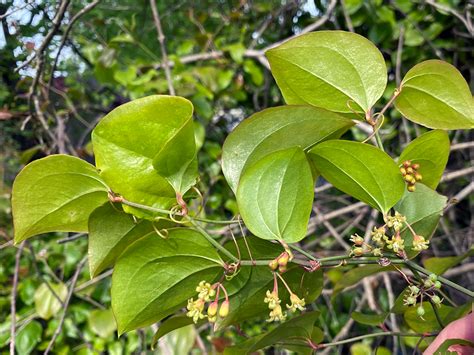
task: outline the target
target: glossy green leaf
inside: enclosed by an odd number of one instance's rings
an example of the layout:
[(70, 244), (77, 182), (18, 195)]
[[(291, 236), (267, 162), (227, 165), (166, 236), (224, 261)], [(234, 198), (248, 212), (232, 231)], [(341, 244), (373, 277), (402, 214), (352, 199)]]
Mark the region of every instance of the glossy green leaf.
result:
[(279, 150), (299, 146), (306, 150), (325, 140), (338, 138), (351, 127), (354, 123), (350, 120), (330, 111), (310, 106), (281, 106), (264, 110), (253, 115), (239, 124), (227, 138), (224, 144), (222, 154), (222, 166), (223, 172), (231, 188), (235, 193), (243, 171), (252, 164), (269, 154)]
[(106, 204), (96, 209), (91, 215), (89, 219), (89, 232), (88, 257), (91, 277), (94, 277), (107, 268), (113, 265), (122, 252), (134, 241), (148, 234), (152, 233), (156, 235), (151, 221), (143, 220), (139, 222), (135, 222), (131, 215), (125, 213), (120, 211), (109, 203)]
[[(269, 309), (267, 304), (263, 302), (267, 291), (273, 289), (273, 276), (268, 267), (265, 266), (261, 267), (250, 267), (251, 275), (245, 286), (241, 288), (239, 292), (230, 297), (230, 308), (229, 315), (224, 319), (218, 318), (216, 325), (216, 329), (222, 329), (232, 324), (238, 324), (245, 320), (252, 319), (256, 317), (264, 318), (268, 318)], [(321, 270), (310, 273), (299, 267), (294, 267), (289, 269), (284, 275), (286, 281), (294, 293), (305, 300), (308, 305), (312, 302), (321, 294), (323, 286), (323, 275)], [(289, 295), (284, 286), (278, 290), (282, 306), (289, 303)]]
[(297, 316), (285, 322), (280, 324), (275, 328), (267, 333), (249, 339), (243, 343), (231, 348), (227, 348), (224, 353), (225, 355), (242, 354), (248, 354), (286, 340), (293, 340), (300, 341), (303, 345), (306, 339), (311, 339), (314, 325), (320, 313), (317, 311), (312, 311)]
[(454, 266), (458, 264), (463, 260), (470, 257), (474, 256), (474, 246), (472, 246), (467, 252), (463, 254), (458, 256), (444, 257), (434, 257), (428, 258), (423, 260), (423, 263), (426, 269), (437, 275), (441, 275)]
[(82, 160), (71, 156), (63, 155), (53, 155), (37, 160), (29, 164), (18, 174), (13, 185), (12, 200), (13, 221), (15, 232), (15, 244), (38, 234), (56, 231), (79, 232), (87, 232), (87, 219), (93, 210), (107, 201), (107, 187), (102, 180), (93, 166)]
[[(405, 193), (401, 200), (394, 206), (394, 210), (407, 217), (407, 221), (418, 235), (422, 235), (425, 239), (429, 240), (436, 229), (444, 208), (446, 208), (447, 198), (439, 194), (426, 186), (418, 183), (414, 192), (405, 191)], [(401, 235), (404, 240), (405, 250), (409, 258), (415, 257), (419, 252), (411, 250), (413, 243), (413, 234), (406, 228), (402, 231)]]
[(16, 335), (15, 342), (15, 348), (17, 353), (23, 355), (27, 355), (31, 353), (35, 349), (37, 345), (41, 340), (43, 328), (39, 322), (33, 320), (20, 329)]
[(400, 164), (407, 160), (420, 165), (418, 171), (422, 176), (423, 178), (421, 182), (433, 189), (436, 189), (447, 163), (450, 150), (450, 143), (448, 135), (445, 131), (437, 130), (433, 130), (422, 135), (411, 142), (403, 151), (398, 161)]
[(348, 287), (352, 286), (356, 284), (366, 277), (382, 272), (391, 271), (396, 269), (391, 265), (384, 267), (377, 264), (373, 265), (366, 265), (360, 266), (346, 272), (336, 284), (335, 284), (332, 296), (334, 298), (344, 289)]
[(201, 280), (212, 281), (223, 272), (221, 259), (210, 243), (199, 233), (191, 229), (170, 229), (168, 239), (163, 239), (156, 235), (149, 235), (140, 239), (127, 248), (116, 263), (112, 279), (112, 307), (117, 322), (119, 334), (158, 322), (184, 305), (187, 299), (195, 296), (195, 289)]
[(401, 91), (395, 102), (396, 107), (405, 117), (414, 122), (430, 128), (447, 129), (468, 129), (474, 127), (474, 103), (470, 88), (460, 72), (449, 63), (438, 60), (428, 60), (418, 64), (408, 71), (401, 83)]
[(189, 116), (187, 121), (183, 122), (181, 127), (165, 142), (153, 159), (153, 166), (161, 176), (165, 177), (173, 187), (177, 193), (183, 194), (192, 186), (196, 183), (197, 175), (196, 145), (195, 140), (194, 125), (192, 120), (192, 116)]
[(97, 309), (99, 310), (92, 310), (88, 317), (88, 322), (89, 326), (93, 332), (102, 338), (107, 338), (114, 334), (117, 328), (113, 313), (110, 309), (103, 310)]
[(396, 204), (403, 194), (405, 184), (396, 164), (388, 155), (376, 147), (364, 143), (336, 140), (320, 143), (310, 150), (310, 156), (321, 175), (338, 189), (385, 213)]
[(43, 282), (36, 291), (34, 295), (35, 309), (38, 316), (46, 320), (47, 320), (54, 316), (59, 312), (62, 307), (62, 305), (50, 289), (51, 288), (59, 299), (64, 302), (67, 296), (68, 292), (66, 285), (62, 283), (58, 284), (49, 283), (50, 288)]
[[(153, 337), (151, 345), (154, 350), (155, 346), (159, 339), (173, 331), (177, 329), (185, 327), (194, 324), (193, 319), (185, 315), (177, 315), (179, 316), (174, 316), (167, 319), (160, 324), (156, 332)], [(203, 319), (197, 322), (198, 326), (208, 321), (207, 319)]]
[[(188, 100), (178, 97), (154, 95), (132, 101), (116, 108), (102, 119), (92, 133), (92, 140), (96, 163), (102, 177), (114, 192), (131, 201), (158, 208), (168, 208), (176, 203), (175, 191), (170, 183), (154, 169), (153, 164), (155, 158), (161, 162), (166, 162), (166, 156), (160, 153), (163, 147), (169, 144), (174, 157), (178, 151), (177, 142), (184, 139), (183, 127), (187, 127), (193, 112), (192, 104)], [(181, 164), (189, 161), (187, 146), (190, 142), (186, 141), (184, 159), (178, 163), (162, 166), (163, 171), (168, 171), (170, 177)], [(142, 211), (124, 205), (124, 210), (131, 211), (140, 216), (147, 215)], [(195, 144), (192, 137), (191, 142)]]
[(312, 210), (313, 196), (313, 180), (310, 166), (302, 149), (296, 147), (275, 152), (265, 157), (249, 167), (242, 176), (237, 192), (237, 201), (242, 218), (248, 228), (254, 235), (263, 239), (274, 239), (283, 240), (290, 243), (298, 241), (305, 237), (309, 218)]
[(195, 344), (197, 335), (198, 335), (194, 325), (189, 325), (184, 327), (176, 329), (162, 337), (159, 341), (158, 347), (155, 352), (157, 355), (180, 354), (191, 354), (191, 351)]
[(383, 56), (373, 43), (361, 36), (354, 33), (339, 31), (318, 31), (299, 36), (286, 42), (279, 46), (266, 52), (273, 74), (287, 104), (308, 104), (334, 111), (347, 113), (355, 111), (368, 112), (382, 95), (385, 89), (387, 81), (387, 70)]
[(376, 326), (383, 324), (388, 315), (388, 313), (374, 314), (367, 314), (355, 311), (351, 313), (351, 318), (355, 320), (356, 322), (367, 325)]

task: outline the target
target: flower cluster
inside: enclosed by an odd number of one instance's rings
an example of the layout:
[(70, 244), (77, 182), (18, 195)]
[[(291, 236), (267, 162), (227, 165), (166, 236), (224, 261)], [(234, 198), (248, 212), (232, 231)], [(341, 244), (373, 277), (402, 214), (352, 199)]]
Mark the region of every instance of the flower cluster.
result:
[(367, 243), (364, 238), (356, 234), (351, 235), (350, 241), (354, 244), (353, 245), (349, 255), (356, 257), (363, 256), (369, 254), (378, 257), (383, 257), (384, 250), (388, 250), (398, 254), (404, 258), (405, 254), (406, 242), (401, 234), (405, 227), (413, 235), (411, 250), (416, 251), (426, 250), (429, 245), (429, 241), (422, 236), (417, 234), (406, 220), (406, 217), (396, 211), (393, 215), (389, 214), (384, 216), (385, 225), (378, 227), (374, 227), (370, 234), (370, 239)]
[[(230, 305), (227, 293), (224, 287), (220, 282), (213, 285), (205, 281), (201, 281), (196, 288), (196, 292), (198, 292), (198, 297), (196, 301), (191, 297), (188, 301), (187, 308), (188, 312), (185, 314), (189, 317), (193, 319), (194, 323), (197, 323), (198, 321), (207, 317), (210, 322), (214, 322), (217, 320), (217, 316), (223, 318), (228, 315)], [(225, 298), (219, 309), (219, 292), (222, 288), (225, 294)], [(207, 310), (207, 315), (204, 314), (204, 311), (206, 303), (210, 302), (215, 295), (214, 301), (209, 304)]]
[(265, 303), (268, 303), (268, 307), (270, 311), (268, 322), (279, 321), (284, 321), (286, 318), (286, 312), (283, 312), (281, 305), (280, 306), (281, 301), (278, 295), (278, 291), (273, 290), (275, 291), (269, 292), (271, 291), (267, 290), (265, 299), (264, 300)]
[(281, 275), (274, 272), (274, 286), (273, 291), (267, 290), (266, 295), (263, 302), (267, 303), (270, 310), (268, 322), (284, 321), (287, 317), (287, 313), (282, 309), (281, 304), (281, 300), (278, 293), (278, 283), (277, 276), (284, 285), (288, 291), (290, 295), (290, 300), (291, 304), (286, 304), (286, 308), (291, 312), (296, 312), (297, 310), (304, 311), (305, 309), (305, 300), (300, 298), (294, 293), (292, 291)]
[(274, 272), (278, 269), (279, 272), (282, 273), (286, 271), (288, 262), (291, 261), (292, 257), (288, 251), (285, 251), (282, 253), (276, 258), (270, 261), (269, 266)]
[(406, 293), (404, 296), (404, 300), (403, 304), (410, 307), (418, 304), (417, 311), (418, 316), (423, 319), (425, 312), (423, 305), (423, 297), (429, 297), (432, 303), (439, 307), (443, 301), (439, 296), (434, 293), (441, 288), (441, 284), (438, 280), (436, 274), (430, 274), (429, 277), (423, 280), (422, 284), (416, 285), (412, 285), (408, 286)]
[(414, 165), (410, 160), (405, 160), (400, 168), (400, 172), (401, 172), (403, 177), (407, 184), (407, 189), (409, 192), (413, 192), (416, 190), (415, 186), (416, 182), (420, 181), (422, 180), (422, 176), (418, 171), (420, 165), (416, 163)]

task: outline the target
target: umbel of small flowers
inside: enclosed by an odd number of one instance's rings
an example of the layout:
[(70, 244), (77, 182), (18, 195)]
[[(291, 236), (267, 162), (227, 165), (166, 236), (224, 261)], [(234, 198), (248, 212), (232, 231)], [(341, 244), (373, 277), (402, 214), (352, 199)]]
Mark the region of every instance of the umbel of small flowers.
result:
[(413, 284), (408, 287), (406, 292), (404, 296), (404, 300), (403, 305), (412, 307), (411, 306), (415, 307), (419, 303), (417, 310), (417, 314), (422, 320), (425, 314), (425, 310), (423, 306), (423, 297), (429, 297), (432, 303), (438, 307), (440, 307), (443, 301), (444, 300), (434, 293), (441, 288), (441, 284), (438, 280), (436, 274), (430, 274), (423, 282), (422, 284), (415, 285)]
[(374, 227), (370, 235), (370, 239), (373, 244), (366, 243), (362, 237), (356, 234), (352, 235), (350, 241), (354, 244), (349, 255), (354, 257), (362, 256), (369, 253), (374, 256), (381, 257), (383, 256), (383, 250), (386, 249), (405, 257), (405, 241), (401, 234), (401, 232), (405, 226), (413, 236), (411, 250), (416, 251), (420, 251), (428, 249), (429, 241), (422, 236), (416, 233), (407, 221), (405, 216), (401, 215), (398, 211), (392, 215), (388, 214), (384, 216), (384, 225), (380, 227)]
[(403, 177), (407, 184), (407, 189), (409, 192), (413, 192), (416, 190), (415, 183), (422, 180), (422, 176), (418, 171), (419, 167), (420, 169), (420, 164), (414, 163), (414, 164), (409, 160), (405, 160), (402, 164), (400, 168), (400, 171)]
[[(198, 292), (198, 297), (196, 301), (191, 297), (188, 301), (187, 308), (188, 312), (185, 314), (189, 317), (193, 319), (194, 323), (197, 323), (198, 321), (207, 317), (210, 322), (216, 322), (218, 316), (222, 318), (226, 317), (228, 315), (230, 306), (228, 295), (224, 286), (219, 282), (212, 285), (208, 282), (202, 280), (196, 288), (196, 292)], [(225, 298), (219, 309), (219, 293), (221, 289), (225, 293)], [(207, 312), (207, 316), (204, 312), (206, 303), (210, 302), (214, 296), (214, 300), (208, 305)]]
[(272, 291), (267, 290), (264, 300), (265, 303), (268, 303), (268, 308), (270, 309), (269, 318), (266, 322), (272, 322), (283, 321), (286, 319), (287, 315), (286, 311), (283, 311), (281, 304), (281, 299), (279, 298), (278, 285), (278, 277), (286, 288), (290, 295), (290, 300), (291, 304), (286, 304), (286, 308), (291, 312), (296, 312), (296, 310), (305, 311), (305, 300), (300, 298), (293, 292), (280, 274), (273, 272), (274, 278), (274, 286)]

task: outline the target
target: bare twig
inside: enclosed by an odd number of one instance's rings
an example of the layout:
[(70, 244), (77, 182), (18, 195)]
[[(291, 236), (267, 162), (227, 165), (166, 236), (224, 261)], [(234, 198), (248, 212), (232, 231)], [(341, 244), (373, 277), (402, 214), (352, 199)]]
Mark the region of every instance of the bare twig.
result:
[(158, 34), (158, 42), (159, 40), (162, 56), (162, 60), (166, 78), (167, 79), (168, 87), (170, 95), (175, 95), (175, 92), (172, 81), (170, 69), (168, 57), (165, 44), (165, 37), (162, 29), (161, 22), (158, 10), (156, 4), (156, 0), (150, 0), (150, 3), (152, 11), (154, 23)]
[(63, 306), (63, 312), (58, 325), (49, 344), (44, 353), (44, 355), (47, 355), (52, 349), (56, 340), (60, 333), (62, 329), (67, 312), (68, 307), (73, 293), (74, 293), (75, 285), (81, 271), (87, 260), (85, 257), (79, 264), (76, 269), (74, 274), (71, 280), (70, 288)]
[(474, 167), (468, 167), (470, 168), (466, 168), (455, 171), (449, 172), (443, 175), (441, 179), (441, 182), (445, 182), (453, 180), (457, 178), (472, 174), (474, 174)]
[(53, 26), (47, 34), (44, 39), (40, 46), (33, 55), (22, 64), (15, 69), (15, 72), (17, 72), (31, 63), (35, 58), (39, 58), (43, 56), (45, 50), (50, 43), (54, 35), (58, 31), (65, 14), (67, 7), (69, 6), (70, 0), (63, 0), (60, 4), (57, 12), (55, 16), (52, 21)]
[(453, 207), (456, 203), (460, 201), (466, 197), (471, 193), (474, 191), (474, 182), (471, 182), (471, 183), (459, 192), (451, 199), (454, 203), (448, 205), (445, 210), (446, 211)]
[(20, 264), (20, 261), (24, 246), (24, 242), (22, 242), (19, 247), (16, 254), (15, 261), (15, 267), (14, 271), (13, 284), (11, 294), (11, 316), (10, 349), (10, 354), (13, 355), (15, 354), (16, 327), (16, 296), (18, 285), (18, 280)]
[(347, 9), (345, 5), (345, 0), (341, 0), (341, 6), (344, 17), (347, 27), (348, 28), (350, 32), (354, 32), (354, 28), (349, 14), (348, 15)]
[(48, 84), (48, 88), (47, 93), (49, 93), (49, 88), (51, 85), (60, 55), (63, 48), (68, 38), (69, 34), (77, 20), (85, 14), (93, 9), (101, 0), (95, 0), (86, 6), (74, 15), (71, 19), (66, 29), (63, 34), (60, 45), (54, 60), (51, 71), (51, 75)]

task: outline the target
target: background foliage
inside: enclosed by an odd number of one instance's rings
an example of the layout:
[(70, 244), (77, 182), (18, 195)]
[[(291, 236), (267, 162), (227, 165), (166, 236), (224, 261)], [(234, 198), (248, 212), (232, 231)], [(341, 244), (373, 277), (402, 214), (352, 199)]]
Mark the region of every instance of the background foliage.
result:
[[(110, 272), (102, 273), (91, 281), (87, 268), (82, 268), (87, 248), (87, 236), (53, 234), (28, 241), (15, 268), (17, 249), (11, 246), (12, 235), (10, 193), (13, 179), (24, 164), (52, 153), (66, 153), (92, 161), (90, 134), (96, 123), (109, 111), (128, 100), (151, 94), (168, 93), (169, 89), (163, 68), (164, 58), (148, 1), (7, 1), (0, 2), (0, 17), (3, 33), (0, 37), (0, 108), (2, 175), (0, 203), (0, 351), (7, 353), (10, 333), (10, 299), (14, 276), (18, 275), (17, 320), (17, 351), (22, 354), (45, 351), (60, 322), (64, 321), (54, 347), (57, 353), (82, 352), (136, 353), (149, 350), (153, 332), (146, 329), (129, 333), (117, 340), (110, 305)], [(256, 112), (283, 103), (262, 51), (293, 35), (316, 29), (341, 29), (354, 31), (370, 39), (382, 52), (389, 71), (389, 79), (399, 83), (408, 70), (419, 62), (428, 59), (443, 59), (457, 67), (472, 86), (473, 70), (472, 61), (474, 29), (470, 20), (473, 7), (461, 1), (368, 1), (347, 0), (343, 1), (184, 1), (160, 1), (158, 5), (175, 92), (193, 102), (202, 146), (199, 155), (201, 178), (199, 186), (207, 198), (207, 216), (232, 217), (237, 207), (232, 192), (224, 179), (219, 162), (223, 140), (238, 122)], [(439, 189), (441, 193), (459, 202), (447, 210), (433, 239), (430, 254), (424, 253), (422, 262), (429, 268), (433, 257), (458, 255), (457, 259), (442, 260), (452, 268), (445, 274), (462, 285), (472, 285), (474, 265), (469, 258), (461, 258), (470, 247), (474, 236), (472, 214), (473, 137), (466, 131), (450, 132), (452, 151)], [(323, 295), (317, 300), (318, 318), (329, 342), (367, 332), (367, 319), (350, 318), (352, 311), (384, 314), (391, 306), (405, 285), (396, 277), (375, 275), (359, 284), (360, 278), (342, 274), (348, 269), (333, 268), (329, 272)], [(349, 234), (362, 233), (379, 217), (361, 204), (321, 182), (313, 211), (305, 247), (320, 256), (329, 256), (346, 248)], [(260, 333), (261, 326), (247, 321), (241, 328), (214, 333), (207, 327), (186, 327), (163, 338), (157, 351), (182, 353), (205, 346), (220, 350), (243, 335), (252, 336)], [(406, 144), (424, 131), (402, 118), (396, 110), (388, 112), (381, 134), (391, 152), (400, 153)], [(379, 351), (395, 351), (400, 344), (388, 337), (382, 345), (377, 340), (347, 345), (344, 351), (362, 355), (380, 345)], [(367, 136), (362, 130), (353, 127), (348, 134), (360, 141)], [(68, 297), (72, 288), (71, 301), (64, 319), (61, 305)], [(388, 322), (403, 329), (405, 321), (391, 317)], [(407, 337), (402, 345), (410, 349), (417, 346)], [(454, 302), (464, 303), (461, 295), (452, 293)], [(389, 87), (383, 99), (387, 100), (395, 87)], [(55, 293), (45, 285), (46, 279)], [(35, 54), (39, 60), (29, 61)]]

